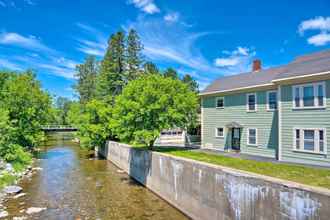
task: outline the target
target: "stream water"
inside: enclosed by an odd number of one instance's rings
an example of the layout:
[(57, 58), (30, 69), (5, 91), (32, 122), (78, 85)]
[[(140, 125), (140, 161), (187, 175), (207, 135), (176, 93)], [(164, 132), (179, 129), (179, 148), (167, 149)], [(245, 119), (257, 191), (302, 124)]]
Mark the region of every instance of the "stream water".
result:
[[(105, 220), (134, 219), (138, 220), (149, 219), (162, 219), (166, 220), (187, 219), (183, 214), (176, 209), (122, 172), (119, 172), (118, 168), (108, 161), (96, 158), (92, 152), (81, 150), (78, 145), (71, 141), (73, 136), (68, 133), (55, 133), (48, 136), (47, 140), (42, 147), (43, 151), (38, 155), (36, 165), (42, 168), (42, 170), (33, 175), (31, 179), (24, 179), (20, 182), (20, 186), (23, 187), (23, 191), (26, 195), (16, 199), (12, 198), (5, 203), (6, 209), (9, 213), (8, 219), (25, 216), (25, 219), (64, 219), (100, 219)], [(31, 207), (43, 207), (48, 208), (41, 212), (28, 215), (25, 211)]]

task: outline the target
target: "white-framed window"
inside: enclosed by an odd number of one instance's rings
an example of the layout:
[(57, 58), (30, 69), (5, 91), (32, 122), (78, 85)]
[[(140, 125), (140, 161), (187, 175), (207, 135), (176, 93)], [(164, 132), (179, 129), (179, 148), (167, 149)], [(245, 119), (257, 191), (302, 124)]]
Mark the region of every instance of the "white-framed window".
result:
[(247, 110), (248, 112), (252, 112), (257, 111), (257, 97), (256, 93), (249, 93), (251, 94), (247, 94), (246, 97), (246, 104)]
[(272, 111), (277, 110), (277, 91), (268, 91), (267, 94), (267, 109), (268, 111)]
[(217, 97), (216, 100), (216, 108), (224, 108), (224, 97)]
[(294, 109), (315, 108), (321, 108), (326, 107), (326, 93), (325, 86), (326, 88), (325, 82), (319, 82), (317, 83), (312, 83), (300, 85), (293, 86), (292, 92), (293, 94), (293, 107)]
[(256, 128), (248, 128), (247, 131), (247, 145), (257, 146), (258, 143), (257, 140), (258, 137), (257, 130)]
[(218, 137), (223, 138), (224, 136), (224, 127), (217, 127), (215, 130), (215, 136)]
[(326, 129), (322, 128), (294, 128), (294, 137), (293, 146), (294, 150), (298, 151), (316, 153), (326, 154)]

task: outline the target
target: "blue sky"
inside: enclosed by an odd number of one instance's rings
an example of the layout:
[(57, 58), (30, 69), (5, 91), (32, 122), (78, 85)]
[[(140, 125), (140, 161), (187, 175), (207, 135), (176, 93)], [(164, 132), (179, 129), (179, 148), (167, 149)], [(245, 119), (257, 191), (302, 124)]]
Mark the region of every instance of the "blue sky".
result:
[(75, 65), (82, 62), (87, 54), (92, 54), (101, 59), (107, 46), (106, 42), (110, 34), (120, 29), (127, 30), (131, 28), (137, 29), (144, 45), (144, 52), (146, 59), (153, 61), (161, 68), (174, 67), (182, 74), (189, 73), (199, 82), (202, 89), (214, 79), (224, 75), (236, 74), (250, 70), (251, 61), (256, 58), (262, 59), (263, 68), (287, 63), (299, 55), (330, 48), (330, 0), (272, 1), (266, 1), (170, 0), (100, 0), (96, 1), (86, 0), (75, 1), (61, 0), (54, 1), (38, 0), (0, 0), (0, 68), (19, 70), (30, 68), (37, 70), (37, 75), (45, 89), (58, 96), (74, 97), (72, 87), (75, 81), (74, 77)]

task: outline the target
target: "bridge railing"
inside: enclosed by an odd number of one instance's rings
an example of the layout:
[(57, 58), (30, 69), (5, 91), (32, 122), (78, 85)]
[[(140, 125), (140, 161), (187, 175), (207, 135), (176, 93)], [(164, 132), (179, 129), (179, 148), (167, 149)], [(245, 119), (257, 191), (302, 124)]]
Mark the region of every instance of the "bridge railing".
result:
[(72, 127), (74, 126), (64, 125), (43, 125), (42, 128), (44, 130), (74, 130), (78, 128)]

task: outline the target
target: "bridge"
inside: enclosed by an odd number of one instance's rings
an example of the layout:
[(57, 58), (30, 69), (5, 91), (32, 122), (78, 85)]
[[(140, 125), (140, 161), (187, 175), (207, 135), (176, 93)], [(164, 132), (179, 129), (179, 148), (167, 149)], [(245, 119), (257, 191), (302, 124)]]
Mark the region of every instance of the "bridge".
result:
[(77, 131), (78, 129), (74, 127), (67, 125), (44, 125), (43, 127), (42, 125), (42, 130), (46, 132), (68, 132)]

